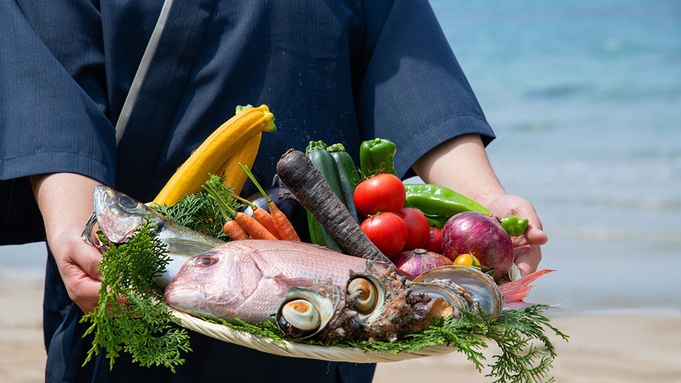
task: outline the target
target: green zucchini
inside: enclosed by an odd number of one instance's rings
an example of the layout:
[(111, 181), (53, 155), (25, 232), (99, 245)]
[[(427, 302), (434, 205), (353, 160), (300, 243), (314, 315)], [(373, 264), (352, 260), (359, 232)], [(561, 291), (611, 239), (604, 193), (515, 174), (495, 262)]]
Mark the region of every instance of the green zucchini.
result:
[[(344, 195), (337, 165), (331, 154), (326, 150), (327, 146), (323, 141), (310, 141), (306, 149), (306, 155), (312, 163), (322, 174), (333, 191), (344, 204), (346, 204), (346, 200)], [(344, 249), (309, 211), (307, 212), (308, 228), (310, 234), (311, 242), (341, 252), (345, 253)]]
[(344, 147), (340, 142), (327, 147), (327, 150), (332, 156), (335, 161), (337, 167), (342, 189), (345, 199), (346, 205), (351, 214), (357, 222), (361, 222), (354, 203), (354, 192), (360, 179), (359, 175), (359, 171), (349, 153), (347, 153)]

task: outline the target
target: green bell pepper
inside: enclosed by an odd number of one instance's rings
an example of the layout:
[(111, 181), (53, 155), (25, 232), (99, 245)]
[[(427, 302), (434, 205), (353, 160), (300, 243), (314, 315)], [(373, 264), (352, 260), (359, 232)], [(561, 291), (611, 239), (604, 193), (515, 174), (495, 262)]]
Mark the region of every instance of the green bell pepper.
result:
[(381, 173), (388, 173), (396, 175), (394, 167), (394, 158), (396, 151), (396, 145), (391, 141), (386, 139), (376, 138), (375, 139), (363, 141), (360, 146), (359, 155), (361, 172), (365, 176), (369, 176)]

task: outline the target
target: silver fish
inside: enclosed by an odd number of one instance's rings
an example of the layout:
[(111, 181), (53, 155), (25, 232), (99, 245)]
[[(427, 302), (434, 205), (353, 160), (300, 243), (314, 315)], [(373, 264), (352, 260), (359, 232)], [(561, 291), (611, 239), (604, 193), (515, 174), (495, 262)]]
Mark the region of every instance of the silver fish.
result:
[[(344, 288), (352, 270), (361, 271), (367, 268), (367, 260), (342, 254), (320, 246), (306, 243), (278, 240), (274, 241), (262, 240), (240, 240), (223, 244), (187, 261), (165, 290), (165, 301), (173, 308), (193, 315), (231, 320), (238, 318), (250, 323), (258, 323), (274, 319), (274, 315), (285, 299), (290, 288), (312, 288), (315, 283), (328, 280), (330, 284)], [(375, 267), (383, 269), (387, 267), (377, 263)]]
[(125, 242), (141, 224), (145, 217), (150, 216), (155, 223), (160, 240), (167, 245), (167, 252), (170, 260), (164, 273), (155, 278), (156, 283), (164, 288), (177, 273), (185, 261), (225, 242), (172, 222), (162, 215), (140, 202), (126, 195), (107, 186), (100, 185), (94, 188), (94, 212), (87, 224), (82, 236), (86, 242), (96, 246), (100, 245), (94, 231), (94, 224), (98, 225), (104, 235), (110, 242), (119, 244)]

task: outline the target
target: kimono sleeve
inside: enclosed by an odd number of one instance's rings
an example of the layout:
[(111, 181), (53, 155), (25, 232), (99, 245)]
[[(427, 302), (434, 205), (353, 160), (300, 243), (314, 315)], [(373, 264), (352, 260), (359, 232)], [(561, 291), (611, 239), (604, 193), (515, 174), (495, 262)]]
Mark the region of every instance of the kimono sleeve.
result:
[[(106, 94), (103, 84), (101, 44), (97, 44), (97, 33), (92, 32), (93, 23), (97, 23), (97, 14), (90, 9), (76, 6), (76, 2), (54, 2), (43, 6), (42, 14), (34, 9), (21, 8), (17, 2), (0, 2), (0, 14), (4, 15), (0, 27), (0, 131), (0, 193), (3, 197), (0, 207), (0, 243), (26, 242), (28, 238), (12, 239), (9, 234), (17, 231), (43, 229), (32, 225), (40, 220), (25, 216), (30, 212), (36, 213), (34, 198), (24, 195), (30, 192), (27, 176), (57, 172), (79, 173), (109, 184), (114, 183), (115, 165), (115, 135), (113, 126), (106, 116)], [(55, 20), (52, 25), (43, 23), (41, 17), (48, 17), (47, 12), (51, 12), (50, 19)]]
[(452, 51), (428, 2), (424, 0), (396, 0), (389, 9), (383, 11), (383, 16), (372, 16), (367, 24), (370, 48), (366, 65), (366, 72), (360, 89), (358, 105), (358, 119), (364, 130), (361, 134), (368, 138), (379, 137), (392, 139), (398, 147), (395, 160), (397, 174), (404, 177), (419, 158), (442, 142), (460, 135), (471, 133), (480, 134), (485, 145), (495, 137), (467, 80)]

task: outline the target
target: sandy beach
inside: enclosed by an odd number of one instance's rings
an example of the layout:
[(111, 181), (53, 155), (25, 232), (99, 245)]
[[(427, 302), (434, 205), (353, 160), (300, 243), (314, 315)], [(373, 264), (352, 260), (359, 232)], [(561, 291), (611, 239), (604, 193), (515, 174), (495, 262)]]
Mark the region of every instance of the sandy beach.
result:
[[(557, 382), (569, 383), (610, 382), (647, 382), (664, 383), (681, 382), (681, 313), (665, 315), (648, 315), (644, 312), (639, 315), (618, 315), (610, 314), (588, 315), (560, 315), (550, 319), (555, 326), (570, 336), (569, 343), (552, 336), (558, 356), (551, 371)], [(13, 279), (2, 279), (0, 283), (0, 305), (2, 312), (0, 319), (0, 383), (25, 383), (42, 382), (45, 359), (41, 326), (42, 281), (23, 282)], [(491, 382), (491, 379), (476, 371), (471, 363), (462, 354), (452, 353), (446, 355), (379, 365), (374, 379), (374, 383), (386, 383), (423, 381), (431, 383), (448, 382)], [(492, 346), (484, 353), (489, 361), (496, 350)]]

